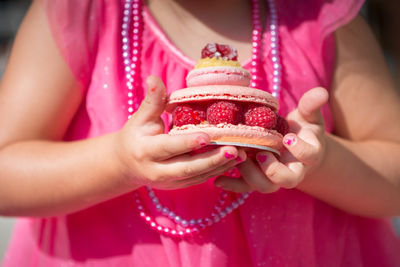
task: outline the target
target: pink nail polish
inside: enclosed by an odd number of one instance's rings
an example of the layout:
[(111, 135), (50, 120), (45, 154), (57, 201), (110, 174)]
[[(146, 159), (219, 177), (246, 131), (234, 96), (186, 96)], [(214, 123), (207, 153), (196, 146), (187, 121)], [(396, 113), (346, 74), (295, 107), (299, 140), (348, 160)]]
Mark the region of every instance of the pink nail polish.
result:
[(285, 144), (289, 146), (293, 145), (296, 141), (295, 137), (287, 137), (284, 141)]
[(224, 155), (225, 157), (225, 158), (229, 159), (233, 159), (235, 156), (234, 155), (227, 152), (226, 151)]
[(267, 155), (262, 154), (258, 154), (260, 155), (257, 155), (257, 159), (260, 163), (264, 163), (267, 159), (268, 158)]
[(198, 145), (202, 147), (207, 145), (207, 143), (206, 139), (202, 137), (198, 137), (197, 139)]

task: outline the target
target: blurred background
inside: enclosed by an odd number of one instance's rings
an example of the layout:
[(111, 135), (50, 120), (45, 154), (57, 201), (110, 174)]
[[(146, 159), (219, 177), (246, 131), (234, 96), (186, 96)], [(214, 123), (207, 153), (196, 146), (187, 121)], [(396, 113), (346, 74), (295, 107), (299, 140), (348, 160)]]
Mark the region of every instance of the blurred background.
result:
[[(384, 50), (387, 61), (399, 89), (400, 87), (400, 35), (397, 30), (400, 29), (400, 0), (368, 0), (363, 8), (362, 13), (369, 22)], [(4, 71), (11, 46), (14, 36), (28, 6), (30, 1), (26, 0), (0, 0), (0, 80)], [(10, 237), (14, 220), (13, 218), (0, 217), (0, 264)], [(400, 219), (395, 219), (393, 222), (396, 228), (398, 234), (400, 237)]]

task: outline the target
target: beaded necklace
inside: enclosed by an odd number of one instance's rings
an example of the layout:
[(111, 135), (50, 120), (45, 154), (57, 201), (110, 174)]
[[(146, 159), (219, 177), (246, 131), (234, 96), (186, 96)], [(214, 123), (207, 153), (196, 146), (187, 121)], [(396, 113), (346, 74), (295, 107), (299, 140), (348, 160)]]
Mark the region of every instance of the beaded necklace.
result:
[[(138, 192), (134, 192), (135, 201), (140, 215), (150, 227), (160, 233), (178, 237), (183, 237), (197, 233), (206, 228), (218, 222), (243, 204), (250, 193), (243, 193), (234, 201), (227, 203), (228, 192), (222, 190), (219, 196), (219, 198), (210, 215), (204, 218), (186, 218), (178, 214), (161, 204), (155, 193), (150, 187), (146, 187), (150, 199), (156, 210), (162, 214), (168, 217), (175, 222), (176, 228), (165, 227), (157, 223), (153, 217), (149, 215), (144, 206)], [(140, 104), (134, 94), (134, 89), (141, 86), (140, 52), (141, 52), (143, 26), (142, 5), (142, 0), (125, 0), (123, 6), (123, 14), (121, 30), (122, 46), (122, 58), (124, 67), (127, 91), (128, 120), (138, 108)], [(274, 97), (279, 98), (281, 87), (281, 66), (279, 50), (278, 16), (274, 0), (266, 0), (269, 7), (269, 23), (271, 54), (271, 58), (273, 65), (272, 87), (271, 92)], [(252, 6), (252, 26), (253, 24), (252, 36), (251, 79), (249, 87), (258, 88), (260, 83), (260, 78), (259, 71), (261, 59), (262, 41), (262, 26), (260, 20), (260, 10), (258, 0), (251, 0)]]

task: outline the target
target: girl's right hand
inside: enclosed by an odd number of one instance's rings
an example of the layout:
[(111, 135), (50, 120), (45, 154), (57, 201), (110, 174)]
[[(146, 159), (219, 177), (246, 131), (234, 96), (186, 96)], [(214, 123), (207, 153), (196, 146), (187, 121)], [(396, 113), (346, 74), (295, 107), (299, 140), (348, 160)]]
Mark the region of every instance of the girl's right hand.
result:
[(209, 178), (220, 175), (246, 159), (246, 155), (244, 151), (231, 146), (223, 146), (201, 153), (190, 153), (209, 144), (210, 140), (208, 135), (200, 132), (191, 134), (173, 135), (164, 134), (164, 124), (160, 116), (164, 111), (167, 99), (164, 85), (158, 77), (151, 76), (146, 79), (147, 89), (147, 94), (138, 110), (129, 120), (121, 131), (116, 134), (116, 153), (124, 176), (133, 183), (140, 186), (145, 185), (159, 189), (178, 189), (205, 182)]

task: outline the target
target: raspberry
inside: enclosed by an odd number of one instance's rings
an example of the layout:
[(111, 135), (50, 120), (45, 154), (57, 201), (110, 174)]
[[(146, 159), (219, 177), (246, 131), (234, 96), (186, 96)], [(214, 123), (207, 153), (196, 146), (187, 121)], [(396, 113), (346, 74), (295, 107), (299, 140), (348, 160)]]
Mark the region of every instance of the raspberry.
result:
[(222, 58), (226, 60), (233, 60), (237, 61), (237, 50), (233, 47), (229, 45), (225, 45), (217, 44), (217, 49), (221, 54)]
[(172, 116), (173, 114), (173, 122), (175, 126), (180, 126), (188, 124), (199, 124), (204, 121), (205, 121), (206, 117), (206, 115), (205, 108), (199, 105), (178, 105), (174, 110)]
[(288, 123), (285, 118), (281, 117), (282, 116), (277, 115), (277, 122), (275, 127), (275, 131), (276, 130), (283, 135), (286, 135), (289, 131), (289, 127)]
[(210, 57), (208, 58), (217, 57), (217, 58), (221, 57), (225, 60), (233, 60), (237, 61), (237, 51), (234, 47), (227, 45), (218, 44), (214, 43), (208, 43), (203, 49), (201, 53), (201, 58), (205, 58)]
[(228, 101), (218, 101), (210, 105), (207, 109), (207, 119), (210, 124), (227, 123), (233, 124), (237, 124), (241, 121), (242, 117), (243, 116), (241, 107), (236, 103)]
[(201, 54), (201, 58), (205, 58), (209, 57), (210, 58), (214, 57), (214, 56), (217, 51), (217, 44), (215, 43), (209, 43), (202, 49)]
[(257, 126), (262, 127), (267, 129), (271, 129), (275, 127), (277, 120), (275, 112), (274, 112), (268, 107), (262, 105), (258, 105), (252, 104), (248, 106), (244, 115), (244, 122), (246, 125), (253, 126)]

